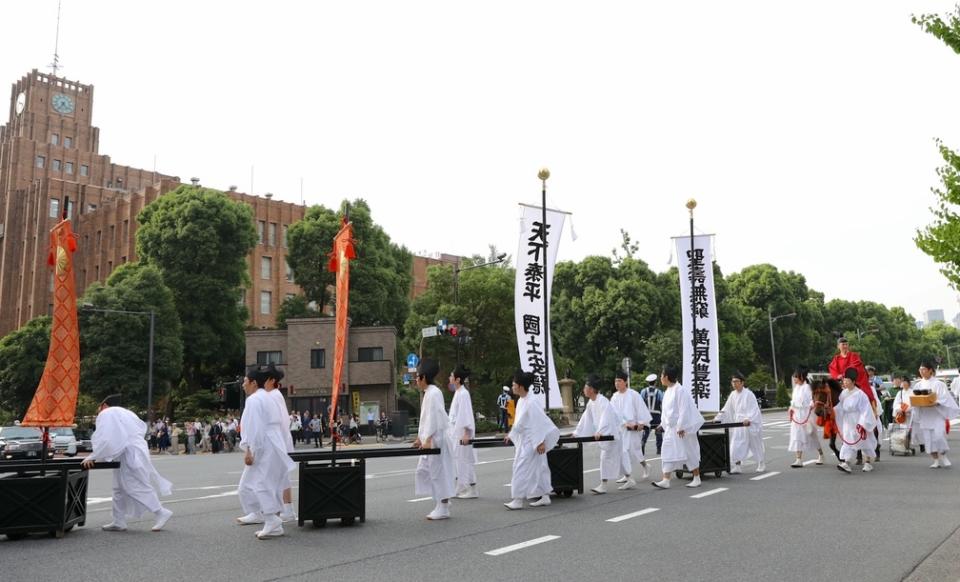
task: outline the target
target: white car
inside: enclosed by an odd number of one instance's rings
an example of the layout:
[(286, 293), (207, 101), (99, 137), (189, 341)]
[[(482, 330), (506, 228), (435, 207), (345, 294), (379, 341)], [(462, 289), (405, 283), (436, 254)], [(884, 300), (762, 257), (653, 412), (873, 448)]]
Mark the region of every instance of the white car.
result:
[(78, 442), (72, 429), (68, 427), (50, 428), (50, 437), (56, 452), (63, 454), (69, 457), (73, 457), (77, 454)]

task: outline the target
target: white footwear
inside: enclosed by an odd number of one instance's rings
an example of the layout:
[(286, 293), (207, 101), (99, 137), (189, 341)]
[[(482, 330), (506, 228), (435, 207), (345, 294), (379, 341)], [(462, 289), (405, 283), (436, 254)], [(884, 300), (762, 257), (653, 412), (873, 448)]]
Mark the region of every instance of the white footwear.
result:
[(240, 525), (249, 525), (262, 524), (264, 523), (264, 519), (262, 514), (257, 512), (253, 512), (244, 516), (236, 518), (236, 522)]
[(619, 485), (618, 490), (629, 490), (634, 489), (638, 486), (634, 479), (630, 478), (620, 486)]
[(691, 483), (686, 484), (686, 487), (691, 488), (697, 488), (701, 486), (701, 480), (699, 475), (695, 475)]
[(740, 464), (736, 464), (731, 468), (730, 472), (731, 476), (733, 474), (741, 474), (742, 472), (742, 468)]
[(941, 453), (940, 458), (941, 463), (942, 467), (947, 468), (951, 467), (952, 463), (950, 462), (946, 456)]
[(622, 484), (627, 482), (629, 478), (630, 477), (624, 476), (616, 480), (617, 485), (618, 484)]
[(761, 462), (757, 466), (755, 471), (756, 473), (760, 473), (765, 472), (765, 464)]
[(475, 485), (473, 486), (469, 486), (456, 495), (456, 498), (461, 499), (475, 499), (479, 497), (477, 489)]
[(848, 463), (845, 461), (841, 461), (837, 466), (838, 469), (849, 474), (853, 471), (852, 470)]
[(795, 468), (801, 468), (805, 465), (803, 463), (799, 458), (792, 463), (791, 462), (790, 467)]
[(867, 462), (866, 462), (862, 468), (862, 472), (869, 472), (873, 471), (873, 467), (871, 463)]
[(157, 532), (162, 530), (165, 525), (173, 514), (173, 512), (165, 508), (161, 508), (161, 509), (156, 515), (156, 519), (155, 523), (151, 529), (151, 531)]
[(284, 536), (284, 531), (282, 526), (282, 522), (278, 516), (274, 515), (268, 515), (265, 519), (265, 527), (256, 533), (256, 537), (261, 540)]
[(547, 506), (551, 505), (551, 500), (549, 495), (544, 495), (538, 500), (530, 503), (530, 507), (536, 507)]
[(605, 483), (601, 482), (598, 486), (591, 489), (592, 492), (596, 494), (603, 494), (607, 493), (607, 489), (606, 488)]
[(516, 498), (509, 502), (502, 504), (509, 510), (518, 510), (523, 509), (523, 503), (522, 499)]
[(824, 464), (823, 457), (822, 453), (820, 454), (819, 454), (817, 459), (815, 463), (817, 465), (822, 465)]
[(433, 511), (425, 517), (429, 520), (440, 520), (449, 519), (450, 515), (449, 507), (449, 503), (442, 503), (441, 501)]
[(127, 529), (126, 525), (113, 523), (109, 523), (102, 526), (101, 529), (104, 531), (115, 532), (119, 532), (126, 531)]
[(937, 458), (931, 466), (930, 464), (930, 468), (933, 469), (941, 468), (941, 462), (939, 458), (938, 459)]
[(280, 517), (282, 523), (288, 523), (293, 522), (298, 520), (298, 517), (295, 511), (291, 510), (283, 510), (279, 515), (279, 519)]
[(670, 480), (668, 479), (663, 479), (660, 481), (651, 483), (653, 486), (662, 489), (669, 489), (670, 487)]
[(641, 480), (644, 480), (648, 478), (649, 474), (649, 467), (647, 463), (643, 462), (641, 465), (642, 472), (641, 475)]

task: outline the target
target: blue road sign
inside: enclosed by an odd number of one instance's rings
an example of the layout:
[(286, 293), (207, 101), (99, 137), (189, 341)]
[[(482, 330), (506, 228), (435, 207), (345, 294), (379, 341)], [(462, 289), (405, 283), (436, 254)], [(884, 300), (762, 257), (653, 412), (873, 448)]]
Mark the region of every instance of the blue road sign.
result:
[(408, 368), (413, 368), (417, 367), (419, 363), (419, 359), (417, 355), (413, 353), (408, 354), (406, 361)]

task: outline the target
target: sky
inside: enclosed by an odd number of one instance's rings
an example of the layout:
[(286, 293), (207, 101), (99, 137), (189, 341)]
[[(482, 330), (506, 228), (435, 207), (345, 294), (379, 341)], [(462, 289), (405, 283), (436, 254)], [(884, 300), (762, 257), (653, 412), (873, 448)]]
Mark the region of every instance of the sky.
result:
[[(391, 238), (417, 253), (486, 254), (488, 245), (516, 254), (520, 202), (540, 203), (539, 167), (549, 166), (548, 205), (572, 212), (577, 239), (565, 236), (559, 248), (559, 261), (612, 253), (624, 228), (640, 245), (638, 256), (657, 272), (668, 269), (672, 237), (688, 231), (686, 200), (697, 198), (696, 231), (715, 234), (717, 260), (726, 275), (761, 262), (797, 272), (827, 297), (903, 306), (919, 320), (927, 309), (945, 309), (948, 320), (959, 310), (958, 295), (911, 239), (930, 221), (940, 159), (933, 138), (959, 149), (960, 56), (910, 22), (911, 14), (952, 12), (955, 1), (682, 2), (442, 1), (269, 2), (168, 0), (161, 2), (64, 0), (59, 40), (60, 76), (95, 85), (93, 123), (100, 128), (100, 150), (118, 163), (190, 178), (215, 188), (274, 194), (280, 200), (337, 206), (342, 199), (364, 197)], [(6, 3), (0, 46), (0, 105), (10, 100), (10, 85), (33, 68), (49, 71), (56, 38), (56, 0)]]

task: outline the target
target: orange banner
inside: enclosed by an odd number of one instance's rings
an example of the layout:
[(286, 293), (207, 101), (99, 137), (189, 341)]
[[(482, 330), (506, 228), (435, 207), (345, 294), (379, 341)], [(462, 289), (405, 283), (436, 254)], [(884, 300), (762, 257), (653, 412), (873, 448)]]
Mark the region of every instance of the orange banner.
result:
[(352, 224), (344, 219), (344, 224), (334, 239), (333, 250), (330, 257), (329, 270), (336, 273), (336, 312), (335, 349), (334, 353), (330, 416), (330, 427), (335, 426), (344, 363), (346, 356), (348, 306), (349, 288), (349, 261), (356, 258), (352, 233)]
[(79, 388), (80, 370), (79, 337), (76, 295), (72, 256), (78, 246), (69, 220), (63, 220), (51, 230), (48, 264), (54, 268), (53, 310), (49, 351), (43, 374), (33, 400), (22, 423), (23, 426), (56, 427), (71, 426), (74, 421)]

